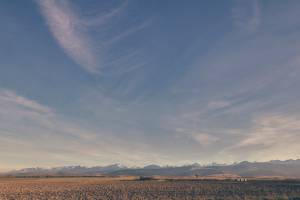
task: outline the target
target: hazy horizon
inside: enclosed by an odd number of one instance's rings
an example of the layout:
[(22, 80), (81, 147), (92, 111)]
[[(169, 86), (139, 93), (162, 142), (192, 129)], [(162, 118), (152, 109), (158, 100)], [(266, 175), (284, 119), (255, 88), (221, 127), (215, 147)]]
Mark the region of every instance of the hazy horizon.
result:
[(300, 1), (292, 0), (229, 0), (225, 1), (211, 0), (170, 1), (120, 0), (103, 1), (93, 0), (12, 0), (1, 2), (0, 13), (0, 171), (30, 167), (47, 167), (77, 165), (92, 166), (119, 163), (129, 166), (142, 166), (150, 164), (169, 165), (180, 165), (192, 163), (230, 163), (244, 161), (259, 161), (300, 159), (300, 144)]

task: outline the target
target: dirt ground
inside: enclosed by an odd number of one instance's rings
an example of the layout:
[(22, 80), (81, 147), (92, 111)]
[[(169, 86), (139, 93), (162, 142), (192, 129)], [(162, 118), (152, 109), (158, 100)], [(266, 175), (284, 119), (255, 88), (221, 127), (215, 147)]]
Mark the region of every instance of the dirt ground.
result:
[(42, 199), (104, 199), (117, 200), (137, 199), (141, 200), (146, 199), (225, 199), (297, 199), (300, 195), (300, 181), (254, 181), (240, 182), (224, 180), (151, 180), (143, 181), (133, 180), (133, 177), (113, 178), (93, 178), (88, 178), (0, 178), (0, 200), (7, 200), (5, 199), (14, 200), (22, 199), (27, 200)]

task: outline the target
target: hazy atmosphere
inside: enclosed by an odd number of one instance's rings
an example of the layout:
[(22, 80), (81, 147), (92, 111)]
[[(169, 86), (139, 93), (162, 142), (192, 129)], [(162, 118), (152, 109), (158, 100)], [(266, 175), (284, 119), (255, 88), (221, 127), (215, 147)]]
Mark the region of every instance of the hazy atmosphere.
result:
[(195, 163), (231, 163), (245, 160), (256, 161), (295, 159), (300, 158), (300, 9), (300, 1), (294, 0), (227, 0), (191, 0), (187, 1), (173, 0), (158, 1), (134, 0), (0, 0), (0, 171), (28, 167), (48, 167), (68, 165), (78, 165), (91, 166), (118, 163), (129, 166), (141, 166), (150, 164), (169, 165), (179, 165)]

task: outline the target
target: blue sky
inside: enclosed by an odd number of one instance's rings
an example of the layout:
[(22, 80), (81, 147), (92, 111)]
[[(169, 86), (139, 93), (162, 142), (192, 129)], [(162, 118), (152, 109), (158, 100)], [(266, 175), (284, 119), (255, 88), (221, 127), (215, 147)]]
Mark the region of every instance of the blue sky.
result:
[(271, 0), (183, 1), (114, 0), (110, 1), (86, 0), (48, 0), (8, 1), (2, 0), (0, 9), (0, 170), (34, 166), (45, 167), (67, 165), (102, 165), (117, 163), (132, 166), (140, 166), (152, 163), (177, 165), (197, 162), (202, 163), (218, 162), (227, 163), (245, 160), (254, 161), (299, 158), (300, 126), (299, 79), (300, 71), (300, 2), (295, 0)]

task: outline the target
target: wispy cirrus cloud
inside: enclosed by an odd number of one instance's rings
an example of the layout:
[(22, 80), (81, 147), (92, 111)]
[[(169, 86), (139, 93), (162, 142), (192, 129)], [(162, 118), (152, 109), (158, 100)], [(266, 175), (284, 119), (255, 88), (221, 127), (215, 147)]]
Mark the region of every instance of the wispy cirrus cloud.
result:
[(68, 1), (47, 0), (36, 0), (41, 9), (42, 13), (46, 20), (50, 30), (54, 37), (58, 43), (63, 49), (67, 55), (71, 57), (75, 62), (88, 71), (92, 73), (97, 73), (97, 64), (96, 59), (94, 53), (92, 49), (90, 38), (84, 30), (82, 21), (77, 14), (73, 11), (71, 6)]
[(220, 138), (217, 137), (211, 134), (207, 133), (202, 133), (194, 132), (190, 133), (188, 132), (184, 134), (185, 136), (186, 137), (191, 139), (198, 143), (203, 147), (208, 147), (212, 145), (216, 145), (215, 144)]
[(0, 90), (0, 100), (2, 103), (7, 105), (12, 104), (19, 107), (23, 107), (25, 109), (31, 110), (36, 112), (43, 113), (50, 115), (52, 114), (52, 110), (49, 107), (42, 105), (35, 101), (33, 101), (18, 95), (14, 92), (10, 90)]
[(238, 0), (235, 6), (232, 10), (232, 13), (233, 23), (236, 28), (244, 32), (252, 33), (256, 31), (260, 25), (261, 24), (262, 6), (261, 2), (259, 0), (249, 1), (242, 0)]
[[(167, 158), (162, 155), (150, 150), (146, 144), (141, 143), (137, 143), (117, 137), (113, 131), (104, 128), (86, 125), (86, 121), (72, 118), (62, 114), (55, 109), (30, 98), (22, 96), (11, 90), (3, 89), (0, 88), (0, 158), (6, 161), (0, 168), (5, 169), (19, 168), (37, 166), (50, 167), (48, 166), (71, 165), (76, 165), (80, 164), (92, 166), (93, 165), (103, 165), (118, 162), (128, 165), (142, 165), (151, 161), (160, 163), (167, 162)], [(111, 106), (119, 113), (118, 108)], [(108, 107), (109, 101), (104, 106)]]
[[(36, 0), (51, 32), (56, 41), (68, 56), (80, 66), (87, 71), (93, 74), (99, 74), (104, 68), (111, 67), (110, 64), (119, 59), (120, 55), (115, 55), (110, 52), (118, 43), (127, 37), (143, 29), (148, 26), (150, 21), (146, 20), (145, 22), (131, 25), (127, 21), (125, 27), (116, 25), (121, 22), (119, 21), (113, 25), (110, 23), (125, 9), (128, 4), (128, 1), (124, 1), (114, 8), (106, 12), (103, 11), (89, 16), (82, 15), (81, 9), (76, 7), (70, 0)], [(132, 68), (131, 65), (137, 65), (135, 58), (133, 61), (129, 61), (120, 65), (122, 66)], [(123, 56), (131, 55), (133, 50), (129, 50), (122, 55)], [(95, 36), (91, 32), (96, 31), (100, 33)], [(120, 71), (128, 71), (124, 69)]]
[[(298, 139), (289, 122), (299, 123), (298, 119), (283, 117), (257, 117), (272, 112), (279, 112), (287, 109), (299, 112), (298, 100), (299, 70), (299, 6), (267, 3), (262, 5), (263, 1), (234, 1), (233, 10), (224, 9), (227, 14), (221, 24), (205, 20), (203, 24), (192, 20), (199, 11), (185, 13), (179, 21), (175, 19), (179, 9), (166, 15), (164, 8), (153, 11), (147, 6), (136, 5), (123, 1), (113, 9), (105, 9), (110, 3), (94, 3), (101, 7), (93, 6), (94, 11), (88, 10), (90, 5), (82, 1), (60, 0), (36, 0), (52, 34), (65, 53), (85, 70), (93, 74), (101, 73), (101, 77), (93, 77), (84, 84), (84, 92), (75, 92), (71, 103), (74, 118), (78, 112), (78, 120), (91, 125), (85, 127), (62, 118), (53, 109), (10, 91), (0, 93), (0, 126), (6, 152), (16, 142), (21, 145), (28, 142), (27, 150), (33, 144), (26, 138), (20, 140), (19, 131), (25, 136), (38, 135), (40, 141), (52, 140), (57, 144), (54, 149), (50, 146), (45, 145), (53, 157), (63, 160), (69, 158), (77, 161), (84, 156), (87, 163), (98, 159), (105, 163), (111, 159), (136, 162), (159, 160), (163, 162), (167, 160), (200, 159), (208, 161), (236, 161), (242, 159), (263, 159), (272, 155), (272, 151), (282, 158), (289, 158), (280, 152), (286, 151), (283, 145), (293, 147), (291, 158), (296, 156)], [(112, 152), (101, 149), (114, 134)], [(150, 18), (153, 12), (162, 24), (143, 19)], [(42, 83), (38, 92), (48, 92)], [(150, 23), (154, 26), (148, 31), (143, 31)], [(36, 149), (43, 151), (43, 147), (35, 146)], [(281, 128), (285, 124), (289, 124), (288, 128)], [(90, 95), (86, 86), (93, 91)], [(222, 155), (222, 149), (228, 150)], [(131, 154), (139, 151), (139, 155)], [(117, 148), (124, 147), (127, 151)], [(108, 155), (103, 155), (102, 150)], [(283, 146), (278, 145), (282, 141)], [(259, 155), (257, 149), (261, 150)], [(13, 125), (18, 124), (19, 128)]]
[(110, 19), (111, 19), (119, 14), (128, 4), (128, 0), (124, 0), (120, 5), (113, 9), (107, 12), (98, 14), (92, 18), (87, 19), (83, 18), (79, 19), (80, 24), (86, 26), (97, 26), (102, 25), (110, 21)]
[(292, 144), (300, 139), (299, 133), (300, 129), (300, 119), (294, 116), (274, 115), (264, 116), (259, 118), (254, 121), (255, 126), (253, 128), (247, 136), (235, 146), (239, 147), (243, 147), (261, 145), (265, 146), (267, 148), (271, 148), (278, 145), (282, 145), (284, 143), (288, 144)]
[(208, 108), (211, 109), (215, 109), (224, 108), (231, 105), (232, 104), (228, 101), (221, 100), (217, 101), (212, 101), (208, 103)]
[(281, 113), (276, 114), (267, 114), (263, 116), (259, 116), (254, 119), (252, 127), (245, 129), (241, 129), (236, 131), (235, 136), (235, 142), (225, 147), (220, 151), (220, 155), (228, 156), (229, 155), (236, 160), (240, 160), (246, 157), (248, 160), (259, 161), (263, 161), (277, 159), (281, 159), (298, 158), (300, 135), (299, 137), (300, 125), (300, 121), (298, 116), (288, 115)]
[(104, 45), (111, 45), (131, 35), (136, 32), (141, 30), (148, 26), (151, 22), (151, 20), (147, 20), (149, 21), (146, 21), (142, 23), (131, 27), (124, 31), (123, 31), (120, 33), (114, 36), (107, 41), (104, 42)]

